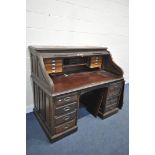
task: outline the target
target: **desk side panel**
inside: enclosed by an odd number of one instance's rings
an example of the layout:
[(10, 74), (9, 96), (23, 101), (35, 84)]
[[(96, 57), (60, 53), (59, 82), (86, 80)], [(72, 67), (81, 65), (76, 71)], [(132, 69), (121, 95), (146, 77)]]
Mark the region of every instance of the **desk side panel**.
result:
[(123, 77), (123, 69), (122, 71), (121, 67), (118, 66), (113, 60), (111, 54), (107, 55), (104, 56), (104, 61), (103, 59), (104, 62), (103, 69), (107, 71), (120, 76), (121, 77)]
[(40, 83), (41, 87), (51, 92), (52, 94), (53, 90), (53, 86), (54, 87), (52, 79), (50, 78), (45, 68), (45, 64), (44, 64), (42, 56), (41, 56), (32, 48), (28, 48), (30, 49), (31, 65), (31, 75), (32, 79), (38, 81), (36, 82)]

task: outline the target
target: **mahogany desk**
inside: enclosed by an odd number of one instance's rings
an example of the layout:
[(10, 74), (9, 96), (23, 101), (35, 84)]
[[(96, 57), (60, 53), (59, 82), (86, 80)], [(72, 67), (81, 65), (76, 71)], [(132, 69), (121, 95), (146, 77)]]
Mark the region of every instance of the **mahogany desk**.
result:
[(34, 107), (34, 112), (44, 130), (51, 142), (53, 142), (77, 130), (77, 116), (79, 108), (79, 104), (83, 104), (91, 114), (95, 116), (94, 119), (98, 116), (103, 119), (112, 115), (122, 108), (123, 104), (124, 83), (123, 72), (121, 68), (113, 62), (110, 52), (106, 48), (102, 47), (51, 47), (47, 46), (43, 47), (39, 46), (30, 46), (31, 64), (31, 75), (33, 83)]

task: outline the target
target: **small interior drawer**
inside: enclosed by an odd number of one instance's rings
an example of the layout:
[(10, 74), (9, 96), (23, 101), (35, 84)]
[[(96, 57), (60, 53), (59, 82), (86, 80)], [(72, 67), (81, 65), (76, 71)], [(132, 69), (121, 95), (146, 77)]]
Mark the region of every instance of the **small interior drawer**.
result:
[(53, 58), (44, 58), (44, 63), (47, 64), (57, 63), (61, 63), (62, 65), (62, 59), (55, 58), (57, 59)]
[(65, 123), (56, 127), (55, 128), (55, 134), (58, 134), (67, 130), (75, 126), (76, 125), (76, 121), (74, 120), (71, 121), (66, 123)]
[(90, 63), (100, 63), (101, 64), (102, 63), (102, 59), (95, 59), (90, 61), (92, 62)]
[(53, 66), (50, 64), (46, 64), (45, 66), (46, 70), (50, 73), (53, 73), (62, 72), (62, 66)]
[(102, 56), (93, 56), (92, 58), (91, 56), (90, 63), (89, 67), (92, 68), (97, 68), (97, 67), (101, 68), (102, 64)]
[(101, 68), (101, 65), (103, 64), (99, 63), (91, 63), (90, 66), (90, 68), (97, 68), (97, 67)]
[(62, 64), (62, 59), (51, 59), (51, 63)]
[(91, 59), (91, 61), (98, 60), (102, 60), (102, 56), (92, 56)]
[(62, 66), (62, 62), (54, 62), (50, 64), (52, 67), (59, 66), (63, 67)]

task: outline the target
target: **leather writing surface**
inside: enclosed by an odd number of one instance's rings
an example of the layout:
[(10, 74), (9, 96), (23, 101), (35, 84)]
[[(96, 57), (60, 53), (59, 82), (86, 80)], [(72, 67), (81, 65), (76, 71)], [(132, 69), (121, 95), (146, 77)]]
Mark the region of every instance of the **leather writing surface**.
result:
[(54, 77), (52, 78), (54, 85), (54, 89), (55, 93), (57, 93), (65, 91), (72, 89), (78, 88), (80, 87), (89, 85), (95, 83), (105, 81), (112, 80), (116, 78), (116, 76), (112, 74), (105, 72), (103, 73), (99, 71), (94, 71), (96, 72), (83, 72), (81, 73), (71, 74), (68, 76), (62, 76)]

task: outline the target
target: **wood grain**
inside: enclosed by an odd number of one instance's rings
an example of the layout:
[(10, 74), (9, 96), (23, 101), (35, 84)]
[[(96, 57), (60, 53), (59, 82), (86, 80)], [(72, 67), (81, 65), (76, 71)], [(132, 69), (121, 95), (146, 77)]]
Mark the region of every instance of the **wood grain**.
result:
[(63, 76), (53, 77), (52, 79), (54, 83), (54, 92), (57, 93), (65, 91), (72, 89), (77, 88), (84, 86), (90, 85), (94, 83), (106, 81), (112, 80), (116, 78), (117, 76), (114, 75), (106, 72), (102, 73), (100, 71), (96, 71), (94, 72), (85, 72), (81, 73), (71, 74), (70, 75), (66, 77), (67, 76)]

